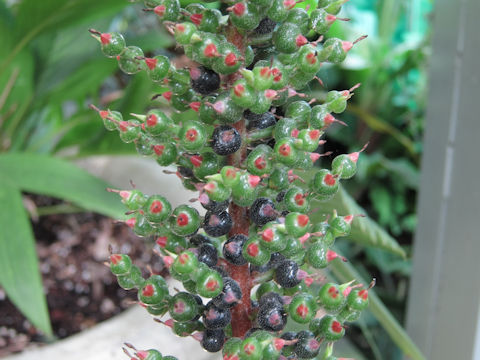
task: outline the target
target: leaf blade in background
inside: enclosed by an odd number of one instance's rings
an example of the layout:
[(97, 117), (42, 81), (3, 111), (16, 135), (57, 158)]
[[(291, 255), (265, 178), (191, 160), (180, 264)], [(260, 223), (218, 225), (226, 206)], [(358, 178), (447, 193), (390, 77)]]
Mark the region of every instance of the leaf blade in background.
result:
[(108, 184), (67, 161), (49, 156), (29, 153), (8, 153), (0, 156), (0, 172), (22, 190), (68, 200), (85, 209), (116, 218), (121, 218), (126, 210), (117, 195), (106, 191)]
[(20, 190), (5, 178), (0, 177), (0, 200), (3, 208), (8, 210), (3, 212), (0, 218), (0, 283), (10, 299), (35, 327), (39, 329), (49, 336), (53, 335), (48, 313), (46, 301), (43, 291), (42, 282), (35, 249), (35, 242), (27, 214), (23, 206)]
[[(350, 234), (347, 238), (362, 245), (371, 246), (389, 251), (406, 259), (406, 254), (395, 239), (391, 236), (370, 218), (367, 216), (363, 218), (357, 218), (353, 221)], [(336, 209), (339, 215), (358, 214), (366, 214), (365, 210), (359, 206), (351, 196), (341, 187), (337, 194), (329, 201), (320, 203), (316, 201), (314, 207), (320, 207), (320, 213), (327, 214), (331, 214)], [(315, 219), (315, 215), (311, 218)]]

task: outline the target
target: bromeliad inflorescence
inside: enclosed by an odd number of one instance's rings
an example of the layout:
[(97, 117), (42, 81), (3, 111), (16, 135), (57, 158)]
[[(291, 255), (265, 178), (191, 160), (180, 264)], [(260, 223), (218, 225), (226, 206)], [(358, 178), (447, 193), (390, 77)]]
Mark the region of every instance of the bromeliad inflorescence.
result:
[[(346, 0), (319, 0), (313, 12), (300, 8), (295, 0), (223, 0), (219, 10), (199, 4), (190, 4), (182, 8), (177, 0), (146, 0), (145, 5), (146, 16), (156, 16), (173, 36), (191, 62), (188, 68), (175, 67), (165, 55), (146, 57), (139, 47), (127, 46), (121, 34), (89, 31), (99, 41), (104, 55), (117, 59), (120, 69), (129, 75), (145, 70), (152, 81), (169, 88), (157, 97), (171, 106), (170, 113), (154, 108), (125, 120), (120, 112), (96, 109), (108, 130), (117, 131), (124, 142), (133, 143), (140, 154), (153, 157), (162, 166), (176, 166), (178, 175), (186, 189), (198, 192), (198, 201), (206, 211), (203, 215), (190, 205), (172, 206), (164, 195), (146, 195), (137, 189), (117, 191), (131, 216), (126, 222), (139, 236), (155, 239), (158, 252), (172, 277), (183, 284), (184, 291), (169, 288), (164, 278), (156, 273), (145, 279), (127, 254), (111, 254), (109, 266), (122, 288), (137, 290), (139, 301), (151, 315), (168, 318), (158, 320), (180, 336), (194, 336), (209, 353), (223, 350), (224, 360), (291, 359), (333, 359), (333, 343), (345, 335), (345, 322), (355, 321), (368, 304), (368, 289), (360, 285), (327, 283), (314, 273), (339, 257), (331, 248), (336, 238), (349, 233), (353, 215), (339, 216), (335, 213), (323, 222), (312, 222), (311, 201), (327, 201), (337, 193), (340, 181), (354, 176), (360, 151), (335, 157), (330, 170), (314, 167), (320, 155), (317, 151), (329, 126), (339, 121), (333, 116), (343, 112), (356, 87), (342, 91), (330, 90), (322, 103), (299, 92), (312, 81), (322, 82), (316, 75), (324, 62), (342, 62), (355, 43), (327, 37), (330, 26), (341, 19), (336, 16)], [(163, 358), (157, 350), (138, 351), (129, 344), (125, 352), (135, 351), (134, 358), (151, 360)], [(285, 330), (289, 320), (304, 326), (304, 330), (295, 332)], [(171, 116), (171, 112), (187, 112), (186, 120), (176, 121)], [(306, 184), (301, 175), (306, 170), (315, 175)], [(320, 282), (320, 289), (313, 291), (312, 282)]]

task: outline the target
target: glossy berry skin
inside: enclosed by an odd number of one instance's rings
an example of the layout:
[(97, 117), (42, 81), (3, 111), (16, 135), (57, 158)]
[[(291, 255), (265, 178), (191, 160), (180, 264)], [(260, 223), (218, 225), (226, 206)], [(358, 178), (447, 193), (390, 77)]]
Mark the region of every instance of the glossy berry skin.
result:
[(327, 255), (328, 247), (320, 242), (316, 242), (309, 247), (306, 253), (306, 260), (313, 268), (318, 269), (322, 269), (328, 266)]
[(204, 324), (207, 329), (222, 329), (226, 327), (230, 323), (231, 319), (231, 314), (229, 308), (220, 308), (215, 305), (213, 301), (211, 301), (206, 304), (206, 306), (202, 316), (202, 320)]
[(216, 265), (218, 261), (218, 256), (216, 248), (210, 243), (204, 243), (199, 246), (198, 256), (198, 260), (203, 263), (210, 267), (211, 267)]
[(173, 163), (177, 157), (178, 153), (177, 149), (174, 143), (168, 142), (157, 143), (157, 144), (153, 145), (154, 155), (155, 159), (159, 165), (163, 166), (167, 166)]
[(336, 18), (330, 15), (323, 9), (316, 9), (310, 13), (310, 26), (317, 34), (322, 35), (326, 33), (335, 20)]
[(219, 47), (220, 56), (216, 57), (213, 62), (213, 68), (217, 73), (226, 75), (231, 74), (235, 72), (239, 69), (242, 64), (241, 55), (237, 48), (233, 44), (226, 42), (222, 42)]
[(245, 243), (248, 239), (245, 235), (241, 234), (236, 234), (228, 239), (225, 243), (223, 247), (223, 255), (227, 261), (233, 264), (238, 266), (246, 264), (247, 262), (242, 254), (242, 250)]
[(178, 255), (172, 265), (172, 269), (180, 274), (190, 274), (197, 269), (199, 262), (195, 254), (190, 251), (184, 251)]
[(277, 216), (276, 214), (274, 202), (268, 198), (258, 197), (251, 206), (249, 213), (251, 221), (255, 223), (258, 226), (262, 226), (271, 221), (275, 220)]
[(320, 342), (317, 341), (313, 333), (307, 330), (303, 330), (298, 333), (296, 338), (298, 339), (295, 345), (294, 352), (297, 357), (303, 359), (311, 359), (315, 358), (318, 354), (320, 349)]
[(108, 57), (115, 57), (121, 54), (124, 49), (126, 45), (123, 36), (119, 33), (114, 32), (110, 33), (106, 33), (100, 34), (101, 49), (104, 55)]
[(327, 96), (325, 102), (327, 106), (327, 110), (330, 112), (338, 113), (342, 113), (346, 108), (347, 104), (347, 100), (350, 95), (348, 91), (344, 91), (342, 92), (334, 90), (327, 92)]
[(260, 236), (259, 234), (260, 245), (268, 251), (272, 252), (276, 252), (284, 250), (287, 245), (287, 240), (284, 233), (280, 227), (274, 222), (269, 222), (263, 227)]
[(133, 46), (127, 46), (119, 56), (118, 59), (119, 68), (127, 74), (134, 74), (140, 71), (143, 67), (143, 61), (139, 59), (144, 57), (144, 53), (139, 47)]
[(175, 208), (169, 220), (170, 229), (176, 234), (180, 236), (186, 236), (194, 234), (198, 230), (200, 226), (200, 217), (198, 211), (194, 208), (190, 206), (186, 205), (181, 205)]
[(140, 137), (141, 128), (140, 127), (141, 123), (136, 120), (131, 120), (127, 121), (121, 121), (118, 125), (119, 135), (121, 140), (126, 143), (130, 143), (135, 141), (136, 140)]
[(285, 227), (288, 234), (296, 237), (300, 237), (306, 234), (308, 230), (310, 225), (310, 221), (307, 215), (295, 212), (292, 212), (285, 216)]
[(234, 203), (240, 206), (251, 206), (257, 197), (258, 191), (258, 183), (259, 178), (247, 173), (241, 174), (241, 175), (238, 183), (232, 187), (232, 196)]
[(311, 184), (311, 189), (319, 195), (324, 196), (331, 196), (335, 194), (338, 190), (339, 186), (339, 182), (337, 178), (330, 171), (326, 169), (320, 169), (315, 175)]
[(205, 202), (201, 202), (202, 207), (209, 211), (210, 211), (214, 213), (218, 213), (227, 209), (229, 202), (228, 200), (219, 202), (211, 199), (208, 200), (210, 201)]
[(283, 23), (274, 31), (272, 39), (276, 49), (281, 52), (286, 53), (292, 53), (298, 50), (299, 47), (305, 43), (299, 39), (302, 39), (302, 34), (300, 27), (295, 24), (291, 23)]
[(280, 191), (286, 189), (290, 184), (288, 178), (288, 170), (287, 168), (282, 166), (283, 167), (276, 167), (271, 174), (268, 180), (268, 186), (273, 189)]
[(133, 265), (131, 268), (129, 273), (125, 275), (117, 275), (117, 281), (120, 287), (126, 290), (130, 290), (131, 289), (140, 287), (143, 284), (144, 280), (142, 276), (141, 270), (136, 266)]
[(176, 21), (179, 15), (180, 9), (180, 4), (178, 0), (154, 0), (156, 1), (148, 0), (153, 4), (155, 14), (163, 21)]
[(271, 6), (267, 12), (268, 17), (274, 21), (278, 22), (282, 22), (286, 19), (288, 15), (288, 11), (295, 6), (295, 2), (291, 6), (287, 4), (284, 0), (273, 0), (272, 4)]
[(320, 130), (314, 129), (302, 129), (298, 134), (297, 139), (301, 141), (301, 149), (307, 152), (313, 152), (318, 148), (319, 144), (319, 140), (322, 133)]
[(148, 74), (151, 80), (155, 82), (159, 82), (164, 80), (168, 73), (170, 69), (170, 63), (167, 57), (162, 55), (158, 55), (153, 58), (145, 58), (145, 62)]
[(254, 88), (244, 79), (238, 79), (233, 85), (230, 92), (230, 96), (235, 104), (243, 108), (248, 108), (254, 105), (256, 100), (257, 95)]
[(156, 350), (152, 349), (148, 349), (150, 350), (141, 351), (137, 353), (137, 357), (138, 355), (141, 360), (162, 360), (163, 358), (160, 352)]
[(368, 305), (369, 302), (368, 297), (368, 290), (364, 289), (353, 289), (349, 294), (347, 297), (347, 303), (349, 307), (350, 308), (356, 311), (361, 311), (365, 309)]
[(255, 337), (251, 336), (243, 340), (241, 345), (240, 348), (240, 359), (243, 360), (260, 360), (262, 355), (262, 347), (260, 343)]
[(204, 189), (208, 196), (210, 200), (212, 200), (221, 203), (226, 201), (230, 198), (231, 192), (231, 190), (223, 185), (224, 184), (214, 181), (210, 181), (205, 184)]
[(171, 205), (166, 198), (160, 195), (151, 195), (146, 201), (142, 208), (145, 217), (149, 222), (153, 223), (158, 224), (166, 220), (170, 216), (172, 209)]
[(290, 316), (294, 321), (298, 323), (305, 324), (309, 323), (314, 317), (317, 310), (317, 306), (314, 297), (307, 293), (300, 293), (294, 296), (289, 306), (289, 312)]
[(333, 313), (337, 312), (344, 306), (346, 301), (345, 297), (338, 284), (332, 283), (325, 283), (319, 291), (318, 298), (322, 307), (329, 312), (333, 312)]
[(244, 115), (243, 113), (244, 118), (248, 120), (247, 128), (248, 130), (257, 129), (265, 129), (270, 127), (275, 126), (276, 122), (274, 115), (270, 112), (266, 112), (262, 114), (255, 114), (248, 110), (245, 110)]
[(175, 334), (181, 337), (184, 337), (189, 336), (200, 327), (204, 325), (200, 322), (196, 321), (181, 322), (175, 321), (172, 329)]
[(242, 292), (240, 286), (238, 282), (228, 277), (224, 277), (224, 283), (222, 291), (218, 296), (213, 299), (213, 301), (217, 307), (224, 309), (226, 308), (230, 308), (236, 305), (241, 300), (242, 296)]
[(202, 66), (203, 67), (193, 68), (190, 71), (190, 82), (193, 89), (198, 93), (202, 95), (207, 95), (219, 89), (220, 83), (220, 79), (219, 75), (215, 72)]
[(240, 120), (243, 112), (243, 108), (235, 103), (231, 97), (229, 92), (223, 92), (218, 96), (213, 104), (213, 107), (216, 113), (216, 117), (220, 122), (230, 124), (234, 123)]
[(163, 135), (169, 131), (173, 128), (173, 121), (162, 111), (155, 109), (149, 111), (146, 115), (144, 126), (145, 126), (145, 131), (151, 135), (156, 136)]
[[(259, 307), (261, 308), (266, 307), (270, 308), (271, 307), (283, 308), (284, 306), (284, 301), (282, 296), (277, 292), (273, 291), (269, 291), (264, 294), (260, 297), (259, 303)], [(271, 285), (275, 286), (272, 282)]]
[(342, 324), (338, 320), (335, 316), (331, 315), (325, 315), (321, 320), (320, 327), (319, 325), (320, 331), (320, 335), (324, 337), (328, 341), (336, 341), (342, 338), (345, 334), (345, 330)]
[(286, 288), (290, 288), (294, 287), (302, 281), (296, 277), (299, 269), (298, 265), (295, 261), (287, 259), (283, 262), (276, 268), (274, 277), (276, 282), (282, 287)]
[(349, 154), (343, 154), (335, 157), (332, 162), (332, 173), (337, 174), (343, 179), (348, 179), (354, 176), (356, 172), (356, 162), (352, 160)]
[(199, 179), (199, 180), (203, 180), (207, 176), (212, 175), (218, 172), (219, 168), (219, 160), (218, 155), (211, 151), (207, 150), (197, 155), (189, 157), (193, 165), (193, 170), (195, 177)]
[(255, 147), (250, 153), (247, 158), (247, 170), (252, 174), (261, 176), (262, 175), (271, 173), (273, 166), (273, 160), (272, 162), (273, 155), (273, 151), (268, 145), (262, 144)]
[(259, 238), (256, 236), (251, 236), (245, 243), (243, 247), (242, 253), (244, 258), (251, 264), (259, 266), (267, 264), (270, 259), (270, 252), (261, 247)]
[(207, 212), (204, 219), (203, 228), (207, 235), (214, 237), (218, 237), (226, 234), (229, 232), (233, 225), (231, 217), (228, 212), (224, 211), (217, 213)]
[(190, 22), (182, 22), (184, 23), (179, 23), (175, 25), (174, 32), (174, 36), (177, 43), (184, 45), (188, 45), (193, 34), (196, 30), (196, 29), (195, 25)]
[(275, 143), (274, 152), (276, 160), (288, 166), (294, 165), (298, 160), (298, 151), (295, 149), (293, 140), (290, 138), (284, 138), (279, 140)]
[(254, 29), (254, 33), (258, 35), (263, 35), (271, 33), (274, 29), (276, 25), (276, 22), (267, 17), (264, 17), (260, 22), (258, 26)]
[(275, 332), (283, 330), (286, 325), (288, 319), (287, 314), (282, 306), (275, 306), (271, 304), (269, 306), (261, 306), (257, 314), (257, 321), (261, 328), (265, 330)]
[(285, 114), (286, 117), (294, 119), (298, 122), (302, 124), (307, 124), (311, 117), (311, 106), (305, 101), (301, 100), (290, 103), (287, 107)]
[(160, 304), (168, 293), (168, 288), (166, 283), (164, 279), (159, 275), (151, 275), (142, 285), (138, 292), (138, 299), (143, 303), (149, 305), (153, 305)]
[(302, 189), (298, 187), (294, 186), (287, 190), (283, 199), (283, 202), (287, 211), (292, 212), (306, 213), (309, 209), (309, 201), (306, 195)]
[(196, 302), (195, 296), (187, 292), (179, 292), (172, 297), (169, 302), (169, 313), (172, 318), (177, 321), (184, 322), (190, 321), (196, 318), (198, 314), (199, 310), (197, 300)]
[(240, 348), (242, 341), (242, 339), (236, 337), (232, 337), (226, 341), (222, 350), (223, 359), (230, 360), (239, 360), (240, 352)]
[(239, 29), (248, 30), (253, 30), (259, 25), (260, 21), (260, 14), (258, 10), (254, 4), (250, 2), (239, 2), (234, 5), (231, 13), (230, 14), (230, 19), (235, 27)]
[(240, 135), (236, 129), (232, 126), (228, 125), (220, 125), (213, 130), (212, 141), (212, 148), (215, 153), (219, 155), (229, 155), (235, 153), (241, 146), (242, 141)]
[(223, 281), (221, 275), (217, 271), (206, 268), (208, 269), (200, 270), (198, 276), (196, 280), (197, 284), (196, 283), (196, 288), (198, 295), (208, 298), (213, 298), (219, 295), (222, 290), (223, 286)]
[(109, 256), (110, 264), (110, 268), (111, 272), (115, 275), (125, 275), (129, 273), (131, 268), (132, 268), (132, 262), (129, 256), (128, 255), (120, 254), (113, 254)]
[(203, 332), (203, 336), (201, 341), (201, 345), (206, 351), (211, 352), (217, 352), (221, 350), (223, 346), (225, 339), (225, 334), (223, 329), (212, 330), (213, 329), (207, 329)]
[(179, 132), (180, 144), (185, 150), (190, 151), (198, 151), (203, 147), (205, 143), (207, 138), (204, 125), (198, 122), (194, 121), (188, 121), (184, 123)]

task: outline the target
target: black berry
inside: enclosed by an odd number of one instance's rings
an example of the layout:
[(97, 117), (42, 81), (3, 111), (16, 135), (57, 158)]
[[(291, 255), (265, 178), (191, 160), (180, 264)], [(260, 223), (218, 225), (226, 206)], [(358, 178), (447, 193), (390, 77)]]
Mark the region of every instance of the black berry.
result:
[(202, 341), (201, 339), (201, 344), (204, 349), (209, 352), (217, 352), (221, 350), (223, 346), (225, 339), (225, 332), (221, 329), (218, 330), (206, 329), (203, 334)]
[(223, 247), (223, 255), (226, 260), (233, 264), (238, 266), (243, 265), (247, 263), (242, 254), (242, 249), (245, 243), (248, 239), (246, 235), (241, 234), (237, 234), (229, 238), (225, 243)]
[(297, 273), (299, 269), (298, 265), (295, 261), (291, 260), (285, 260), (276, 268), (275, 273), (275, 280), (281, 287), (290, 288), (294, 287), (299, 284), (301, 280), (297, 278)]
[(198, 256), (198, 260), (201, 262), (205, 263), (207, 266), (211, 267), (216, 265), (218, 260), (218, 256), (216, 248), (211, 244), (207, 243), (203, 243), (199, 248)]
[(233, 127), (229, 125), (220, 125), (213, 130), (212, 141), (212, 147), (213, 151), (219, 155), (228, 155), (236, 152), (240, 148), (241, 144), (241, 138), (237, 130)]
[(262, 226), (271, 221), (275, 220), (277, 216), (276, 215), (275, 207), (273, 201), (267, 198), (260, 197), (256, 199), (250, 208), (250, 218), (253, 222), (259, 226)]
[(228, 233), (233, 225), (232, 220), (228, 212), (224, 211), (217, 213), (207, 212), (204, 221), (203, 228), (207, 234), (213, 237), (217, 237), (222, 236)]
[(294, 353), (300, 358), (305, 359), (312, 359), (318, 355), (320, 348), (320, 343), (315, 338), (314, 334), (307, 330), (303, 330), (298, 333), (297, 336), (298, 341), (295, 345)]
[(283, 299), (281, 295), (275, 292), (268, 292), (262, 296), (259, 302), (259, 306), (262, 307), (269, 307), (273, 306), (276, 307), (283, 308), (284, 303)]
[(274, 29), (276, 25), (276, 22), (267, 17), (260, 21), (259, 25), (254, 29), (254, 33), (261, 35), (271, 33)]
[(247, 110), (244, 112), (244, 116), (248, 121), (247, 129), (249, 130), (254, 129), (264, 129), (275, 125), (276, 121), (275, 117), (272, 113), (268, 112), (266, 112), (262, 114), (256, 114), (250, 111), (251, 110)]
[(207, 197), (206, 196), (207, 202), (201, 202), (202, 207), (209, 211), (216, 213), (220, 212), (224, 210), (228, 207), (229, 203), (229, 199), (222, 202), (213, 201)]
[(287, 322), (287, 315), (283, 307), (277, 307), (270, 305), (271, 306), (260, 307), (257, 317), (258, 324), (264, 329), (270, 331), (281, 331), (285, 326)]
[(231, 319), (231, 314), (229, 308), (221, 308), (216, 306), (213, 301), (207, 302), (207, 304), (203, 313), (202, 319), (204, 324), (207, 329), (222, 329), (226, 327), (230, 323)]
[(203, 95), (209, 94), (219, 89), (220, 85), (220, 79), (219, 75), (215, 72), (209, 69), (202, 67), (194, 68), (190, 69), (191, 84), (192, 88), (197, 92)]
[(189, 243), (194, 247), (199, 247), (203, 244), (206, 243), (211, 244), (211, 240), (206, 236), (202, 234), (196, 234), (189, 239)]
[(218, 296), (213, 299), (213, 301), (217, 307), (222, 308), (230, 308), (237, 304), (241, 300), (242, 296), (242, 292), (238, 282), (228, 277), (224, 279), (224, 285), (222, 291)]

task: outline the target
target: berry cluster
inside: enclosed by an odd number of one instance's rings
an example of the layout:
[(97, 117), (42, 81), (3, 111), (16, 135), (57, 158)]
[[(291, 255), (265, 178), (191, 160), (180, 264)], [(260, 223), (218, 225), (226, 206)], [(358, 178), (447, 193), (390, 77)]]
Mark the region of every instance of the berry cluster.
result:
[[(309, 216), (311, 200), (325, 201), (331, 199), (339, 189), (339, 181), (353, 177), (361, 151), (335, 156), (329, 169), (318, 169), (306, 185), (297, 173), (315, 169), (314, 164), (322, 155), (316, 152), (328, 127), (338, 121), (333, 114), (343, 113), (356, 86), (348, 90), (328, 92), (323, 102), (315, 105), (316, 99), (305, 100), (306, 95), (298, 92), (313, 80), (324, 62), (337, 63), (343, 61), (354, 43), (324, 36), (335, 21), (342, 20), (336, 16), (345, 0), (319, 0), (316, 9), (310, 12), (296, 6), (296, 0), (225, 0), (221, 11), (198, 4), (189, 4), (183, 9), (177, 0), (145, 0), (146, 10), (159, 18), (192, 62), (188, 68), (177, 68), (163, 55), (146, 57), (140, 48), (126, 45), (121, 34), (89, 31), (99, 40), (103, 54), (117, 59), (120, 69), (129, 75), (146, 70), (151, 80), (168, 88), (161, 96), (174, 110), (188, 114), (181, 123), (159, 109), (152, 108), (145, 115), (134, 114), (126, 121), (119, 112), (96, 108), (107, 130), (117, 131), (124, 142), (133, 143), (141, 155), (154, 157), (160, 166), (176, 165), (177, 175), (187, 189), (198, 192), (197, 199), (206, 212), (202, 215), (191, 205), (181, 205), (175, 208), (161, 195), (146, 196), (137, 189), (117, 191), (131, 216), (126, 222), (138, 236), (156, 239), (156, 248), (171, 276), (182, 283), (185, 291), (171, 292), (162, 276), (153, 273), (146, 279), (126, 254), (111, 254), (110, 267), (122, 288), (138, 290), (139, 303), (155, 316), (170, 316), (167, 320), (158, 320), (172, 329), (178, 336), (194, 336), (209, 353), (223, 350), (224, 360), (316, 358), (323, 348), (321, 359), (332, 359), (333, 343), (345, 334), (344, 322), (355, 321), (368, 303), (368, 290), (359, 285), (327, 283), (316, 293), (309, 288), (317, 278), (313, 271), (324, 268), (338, 256), (331, 248), (337, 238), (349, 234), (354, 215), (339, 216), (335, 211), (326, 221), (313, 224)], [(283, 332), (289, 318), (307, 329), (297, 332)], [(156, 359), (161, 357), (137, 352), (139, 359)]]

